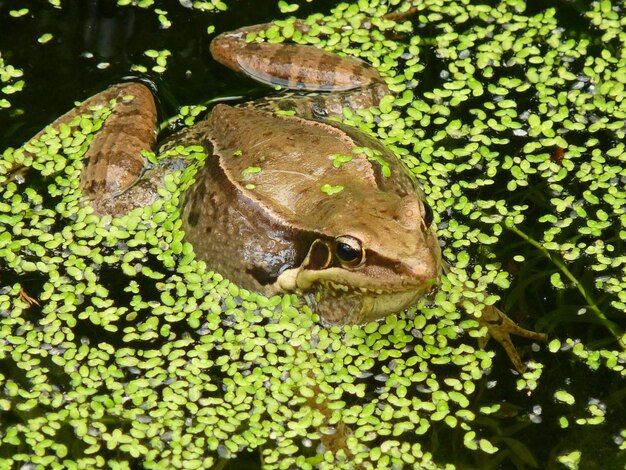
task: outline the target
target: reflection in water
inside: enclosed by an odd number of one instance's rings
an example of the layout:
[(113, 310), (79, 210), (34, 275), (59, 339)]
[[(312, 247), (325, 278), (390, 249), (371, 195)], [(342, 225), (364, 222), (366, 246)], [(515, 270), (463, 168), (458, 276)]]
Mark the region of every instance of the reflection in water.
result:
[(78, 12), (77, 16), (82, 24), (81, 30), (82, 38), (81, 44), (85, 51), (92, 54), (96, 60), (107, 60), (125, 61), (127, 54), (126, 44), (132, 39), (135, 25), (135, 9), (131, 8), (122, 9), (116, 6), (116, 2), (107, 0), (91, 0), (75, 4), (74, 8)]

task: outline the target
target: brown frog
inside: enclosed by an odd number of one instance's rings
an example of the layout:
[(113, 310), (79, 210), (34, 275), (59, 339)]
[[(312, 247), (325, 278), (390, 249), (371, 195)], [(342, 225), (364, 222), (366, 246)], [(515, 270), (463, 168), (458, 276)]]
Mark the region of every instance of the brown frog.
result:
[[(344, 105), (355, 109), (376, 105), (389, 91), (377, 70), (359, 59), (339, 56), (311, 46), (245, 42), (247, 33), (268, 27), (262, 25), (223, 34), (214, 39), (210, 49), (215, 59), (262, 82), (299, 91), (326, 92), (312, 96), (293, 96), (278, 100), (255, 102), (238, 106), (216, 105), (206, 119), (179, 133), (160, 146), (162, 151), (180, 144), (203, 146), (209, 157), (183, 198), (183, 229), (197, 256), (212, 268), (243, 287), (269, 295), (293, 292), (303, 294), (313, 309), (329, 322), (362, 324), (405, 309), (436, 286), (443, 265), (430, 210), (414, 177), (382, 143), (351, 127), (323, 118), (341, 115)], [(120, 215), (155, 201), (164, 176), (185, 163), (174, 157), (150, 169), (140, 151), (155, 147), (156, 108), (150, 90), (137, 82), (114, 86), (94, 96), (53, 123), (55, 127), (95, 105), (116, 105), (103, 127), (93, 138), (81, 176), (81, 188), (98, 214)], [(524, 367), (508, 335), (513, 334), (540, 340), (545, 336), (522, 329), (495, 308), (486, 309), (480, 321), (488, 325), (490, 334), (502, 343), (518, 370)], [(290, 111), (292, 115), (274, 112), (278, 109)]]

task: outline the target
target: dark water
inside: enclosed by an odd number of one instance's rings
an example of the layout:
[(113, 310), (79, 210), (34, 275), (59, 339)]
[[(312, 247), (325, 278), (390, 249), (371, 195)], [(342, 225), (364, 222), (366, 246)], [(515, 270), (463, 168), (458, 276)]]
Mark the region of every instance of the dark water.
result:
[[(171, 115), (180, 105), (201, 103), (214, 97), (244, 94), (256, 85), (219, 65), (210, 58), (208, 47), (213, 35), (247, 25), (266, 22), (283, 17), (274, 1), (233, 1), (226, 12), (213, 13), (184, 8), (177, 2), (162, 2), (172, 26), (168, 29), (161, 29), (156, 14), (150, 9), (117, 7), (115, 1), (63, 1), (61, 10), (42, 1), (20, 2), (20, 7), (28, 7), (31, 13), (19, 18), (9, 17), (9, 11), (16, 7), (12, 2), (0, 2), (0, 50), (5, 61), (24, 71), (26, 90), (11, 96), (12, 111), (0, 113), (2, 147), (18, 146), (57, 116), (70, 109), (75, 101), (80, 101), (115, 83), (139, 78), (138, 74), (128, 73), (131, 64), (153, 65), (154, 61), (143, 55), (146, 49), (167, 49), (172, 52), (164, 75), (150, 71), (140, 77), (155, 84), (163, 116)], [(306, 4), (297, 12), (302, 16), (314, 12), (326, 12), (338, 2), (317, 0), (314, 4)], [(44, 33), (52, 33), (54, 38), (43, 46), (36, 41)], [(207, 35), (207, 26), (216, 24), (215, 34)]]
[[(18, 146), (59, 115), (71, 108), (75, 101), (80, 101), (117, 82), (139, 78), (152, 81), (156, 85), (163, 115), (171, 115), (180, 105), (200, 103), (215, 97), (246, 94), (259, 87), (251, 81), (222, 67), (210, 58), (208, 47), (212, 37), (220, 32), (291, 16), (282, 13), (273, 0), (239, 0), (228, 3), (229, 10), (221, 12), (203, 12), (182, 7), (177, 1), (155, 3), (167, 10), (172, 26), (168, 29), (161, 29), (153, 7), (149, 9), (117, 7), (115, 0), (64, 0), (60, 9), (44, 1), (31, 0), (22, 2), (0, 1), (0, 49), (5, 62), (23, 70), (27, 89), (10, 96), (13, 110), (0, 113), (0, 129), (1, 147)], [(526, 12), (531, 15), (547, 7), (555, 6), (560, 23), (578, 33), (586, 30), (589, 24), (579, 16), (586, 6), (584, 1), (553, 0), (546, 2), (529, 2)], [(132, 74), (128, 72), (131, 64), (154, 64), (142, 53), (149, 48), (172, 51), (165, 73)], [(296, 15), (302, 18), (313, 12), (326, 13), (340, 2), (331, 0), (317, 0), (309, 3), (303, 1)], [(19, 18), (10, 17), (9, 11), (19, 7), (31, 10), (28, 14)], [(42, 46), (36, 40), (44, 33), (53, 33), (53, 39)], [(206, 30), (208, 25), (216, 25), (215, 33), (209, 35)]]

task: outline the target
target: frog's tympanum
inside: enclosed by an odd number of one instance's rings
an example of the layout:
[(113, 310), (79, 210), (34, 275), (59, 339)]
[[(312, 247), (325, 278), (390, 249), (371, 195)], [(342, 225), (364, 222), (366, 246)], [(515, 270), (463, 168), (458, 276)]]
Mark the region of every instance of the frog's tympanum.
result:
[[(160, 146), (161, 150), (181, 144), (203, 145), (209, 157), (182, 200), (183, 229), (196, 254), (212, 268), (243, 287), (268, 294), (296, 292), (302, 294), (321, 317), (332, 323), (365, 323), (405, 309), (435, 286), (442, 269), (440, 250), (432, 224), (432, 214), (414, 177), (407, 171), (393, 153), (376, 140), (355, 129), (324, 118), (341, 115), (344, 105), (355, 109), (376, 105), (389, 91), (377, 70), (358, 59), (338, 56), (311, 46), (245, 42), (246, 33), (259, 26), (220, 35), (210, 44), (214, 59), (259, 81), (299, 91), (326, 92), (313, 95), (296, 95), (235, 106), (217, 105), (206, 119), (179, 133)], [(150, 169), (139, 151), (154, 148), (156, 116), (154, 100), (148, 88), (135, 82), (113, 86), (89, 99), (52, 125), (64, 122), (92, 106), (116, 103), (110, 117), (92, 141), (81, 176), (81, 188), (98, 214), (121, 215), (155, 200), (164, 175), (184, 164), (175, 158)], [(488, 324), (491, 334), (503, 344), (518, 369), (524, 368), (509, 338), (510, 333), (541, 340), (542, 335), (519, 328), (498, 310), (492, 309), (481, 319)]]

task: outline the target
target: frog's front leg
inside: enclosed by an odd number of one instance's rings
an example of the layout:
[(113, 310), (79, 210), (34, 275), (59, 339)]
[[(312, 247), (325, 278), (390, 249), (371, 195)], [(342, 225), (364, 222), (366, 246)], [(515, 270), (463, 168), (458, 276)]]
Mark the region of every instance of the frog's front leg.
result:
[(511, 340), (510, 335), (514, 335), (544, 342), (547, 340), (547, 335), (531, 331), (520, 327), (501, 311), (492, 305), (486, 305), (482, 311), (480, 318), (477, 318), (480, 324), (486, 326), (489, 334), (479, 339), (479, 347), (484, 348), (490, 338), (492, 338), (502, 345), (511, 361), (519, 373), (523, 373), (527, 367), (523, 364), (517, 351)]

